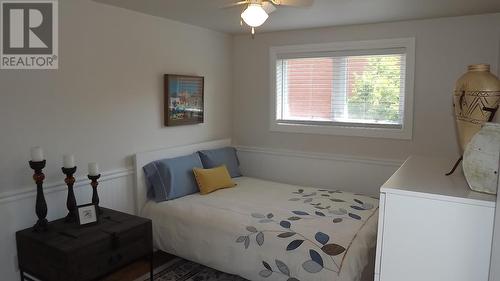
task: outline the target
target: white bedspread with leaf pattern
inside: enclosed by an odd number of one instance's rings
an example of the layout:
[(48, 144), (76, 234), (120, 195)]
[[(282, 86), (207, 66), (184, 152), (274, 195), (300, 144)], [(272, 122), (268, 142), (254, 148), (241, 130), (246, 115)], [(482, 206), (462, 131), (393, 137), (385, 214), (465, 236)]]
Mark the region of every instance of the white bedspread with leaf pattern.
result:
[(234, 188), (220, 190), (208, 195), (195, 194), (174, 200), (160, 203), (148, 202), (141, 215), (152, 218), (155, 247), (173, 254), (228, 273), (236, 274), (250, 280), (283, 281), (357, 281), (368, 262), (368, 251), (375, 246), (378, 211), (378, 200), (370, 197), (339, 191), (296, 186), (260, 180), (253, 178), (244, 177), (235, 179), (238, 185)]

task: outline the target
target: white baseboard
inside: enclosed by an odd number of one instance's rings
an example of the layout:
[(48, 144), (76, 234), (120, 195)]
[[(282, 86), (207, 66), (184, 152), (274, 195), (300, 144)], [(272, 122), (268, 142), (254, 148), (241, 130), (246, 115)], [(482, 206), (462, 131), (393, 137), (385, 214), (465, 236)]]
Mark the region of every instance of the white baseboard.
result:
[[(35, 212), (35, 206), (36, 190), (34, 182), (32, 188), (23, 188), (13, 192), (5, 192), (0, 194), (0, 220), (2, 224), (0, 231), (0, 250), (2, 254), (0, 257), (0, 271), (2, 274), (1, 280), (19, 280), (19, 273), (17, 267), (17, 256), (15, 236), (15, 232), (22, 229), (33, 226), (37, 219)], [(106, 207), (129, 213), (134, 213), (135, 209), (134, 194), (134, 172), (132, 168), (127, 168), (103, 173), (99, 181), (99, 185), (98, 189), (100, 200), (100, 206)], [(50, 221), (65, 216), (67, 212), (66, 206), (67, 186), (62, 182), (44, 184), (44, 192), (48, 208), (48, 212), (47, 219)], [(84, 177), (79, 177), (75, 184), (75, 196), (79, 205), (91, 202), (92, 190), (89, 184), (90, 181)]]
[(384, 166), (400, 167), (405, 160), (388, 159), (384, 158), (379, 158), (361, 157), (349, 155), (309, 152), (286, 150), (268, 148), (245, 146), (236, 146), (238, 151), (256, 153), (272, 155), (281, 156), (285, 156), (301, 158), (315, 159), (320, 160), (339, 161), (360, 163), (367, 164), (379, 165)]
[[(29, 197), (35, 197), (36, 193), (35, 182), (32, 187), (27, 187), (23, 188), (13, 191), (9, 191), (0, 193), (0, 204), (6, 203), (18, 200)], [(121, 177), (130, 175), (134, 173), (133, 168), (124, 168), (126, 169), (121, 169), (102, 173), (99, 182), (103, 182), (115, 179)], [(44, 183), (44, 193), (46, 194), (63, 191), (67, 189), (66, 184), (62, 181), (54, 183)], [(74, 186), (75, 188), (86, 185), (91, 181), (86, 177), (77, 177)]]
[(403, 160), (399, 159), (384, 159), (332, 154), (316, 153), (244, 146), (236, 146), (241, 164), (241, 168), (244, 175), (293, 184), (326, 188), (337, 189), (377, 196), (381, 185), (402, 165)]

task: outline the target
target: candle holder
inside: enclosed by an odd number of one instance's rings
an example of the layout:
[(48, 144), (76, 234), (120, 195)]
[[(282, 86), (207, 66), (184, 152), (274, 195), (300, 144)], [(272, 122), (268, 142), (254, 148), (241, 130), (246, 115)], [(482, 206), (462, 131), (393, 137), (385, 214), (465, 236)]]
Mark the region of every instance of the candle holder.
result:
[(76, 165), (75, 167), (69, 168), (62, 167), (62, 172), (66, 175), (65, 182), (67, 184), (68, 188), (68, 192), (66, 204), (68, 210), (68, 214), (65, 219), (66, 222), (75, 222), (77, 217), (76, 216), (76, 207), (77, 205), (74, 193), (73, 187), (76, 180), (73, 176), (77, 169)]
[(100, 209), (99, 204), (99, 198), (97, 190), (98, 183), (98, 179), (102, 176), (100, 174), (94, 176), (88, 175), (88, 177), (91, 181), (91, 185), (93, 189), (92, 198), (92, 203), (95, 204), (97, 211), (98, 214), (100, 215), (104, 212)]
[(48, 222), (46, 218), (47, 214), (47, 206), (43, 191), (43, 183), (45, 176), (42, 171), (46, 164), (46, 159), (41, 161), (29, 161), (29, 165), (35, 172), (33, 178), (37, 185), (36, 205), (35, 210), (38, 220), (36, 224), (34, 225), (33, 230), (36, 232), (43, 231), (47, 231), (48, 227)]

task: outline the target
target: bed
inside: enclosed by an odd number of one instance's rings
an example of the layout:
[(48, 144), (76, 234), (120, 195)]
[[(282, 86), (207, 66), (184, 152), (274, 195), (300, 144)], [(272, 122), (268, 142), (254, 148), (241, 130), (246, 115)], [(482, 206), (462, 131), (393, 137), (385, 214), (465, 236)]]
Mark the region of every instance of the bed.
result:
[(224, 272), (238, 275), (249, 280), (328, 281), (356, 281), (365, 279), (368, 265), (373, 262), (370, 258), (370, 252), (375, 247), (378, 213), (378, 199), (333, 189), (320, 189), (279, 183), (248, 177), (235, 178), (236, 187), (217, 191), (207, 195), (193, 194), (173, 200), (157, 203), (147, 199), (147, 192), (141, 167), (150, 162), (158, 159), (176, 157), (204, 149), (216, 148), (230, 145), (230, 140), (217, 141), (136, 154), (137, 180), (136, 207), (141, 216), (153, 219), (153, 235), (155, 247), (164, 251)]

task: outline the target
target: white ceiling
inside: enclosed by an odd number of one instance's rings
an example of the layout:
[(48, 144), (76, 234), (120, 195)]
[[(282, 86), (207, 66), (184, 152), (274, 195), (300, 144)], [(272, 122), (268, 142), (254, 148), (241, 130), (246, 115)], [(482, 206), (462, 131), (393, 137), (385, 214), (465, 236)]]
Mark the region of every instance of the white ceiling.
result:
[[(261, 31), (272, 31), (341, 25), (371, 23), (454, 16), (490, 13), (500, 13), (500, 0), (494, 0), (315, 0), (314, 5), (308, 8), (301, 8), (279, 7), (277, 11), (273, 13), (265, 24), (258, 29)], [(220, 9), (223, 5), (238, 1), (224, 0), (93, 0), (97, 2), (108, 4), (174, 20), (233, 34), (238, 33), (248, 32), (247, 28), (239, 27), (241, 8)]]

